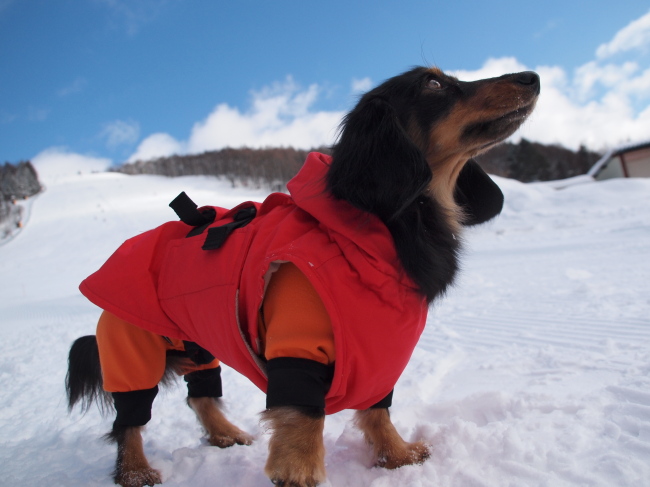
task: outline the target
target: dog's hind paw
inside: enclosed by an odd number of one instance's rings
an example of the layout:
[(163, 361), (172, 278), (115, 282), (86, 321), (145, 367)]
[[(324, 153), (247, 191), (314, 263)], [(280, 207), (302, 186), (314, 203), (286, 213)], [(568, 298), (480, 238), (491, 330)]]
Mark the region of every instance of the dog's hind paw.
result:
[(123, 487), (138, 487), (153, 486), (157, 484), (162, 484), (162, 479), (159, 472), (151, 468), (141, 468), (143, 469), (118, 472), (115, 476), (115, 483)]
[(230, 447), (236, 444), (243, 445), (252, 445), (254, 437), (243, 431), (229, 421), (220, 408), (220, 402), (209, 397), (201, 397), (199, 398), (188, 398), (188, 405), (194, 410), (205, 429), (208, 434), (208, 441), (210, 445), (222, 448)]

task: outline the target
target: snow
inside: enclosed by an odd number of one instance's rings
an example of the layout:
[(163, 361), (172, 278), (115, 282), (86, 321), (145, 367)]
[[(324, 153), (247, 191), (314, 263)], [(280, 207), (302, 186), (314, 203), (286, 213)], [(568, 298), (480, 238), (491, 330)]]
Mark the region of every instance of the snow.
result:
[[(648, 257), (650, 250), (650, 180), (623, 179), (572, 186), (560, 191), (541, 185), (496, 179), (506, 195), (506, 209), (496, 221), (467, 232), (462, 271), (455, 288), (433, 306), (425, 332), (396, 390), (392, 417), (405, 439), (423, 439), (433, 446), (432, 457), (423, 465), (389, 471), (372, 467), (372, 459), (347, 411), (327, 418), (325, 433), (328, 486), (335, 487), (640, 486), (650, 484), (650, 286)], [(67, 413), (63, 386), (68, 348), (75, 337), (93, 333), (99, 311), (76, 291), (79, 282), (98, 267), (123, 240), (175, 217), (167, 204), (183, 189), (198, 203), (231, 206), (245, 200), (262, 200), (264, 190), (231, 189), (227, 183), (209, 177), (168, 178), (101, 173), (80, 174), (48, 182), (47, 191), (36, 198), (22, 232), (0, 247), (0, 351), (0, 486), (110, 486), (115, 450), (99, 438), (110, 429), (112, 417), (102, 418), (97, 410)], [(184, 404), (185, 389), (182, 383), (159, 394), (145, 436), (145, 450), (153, 466), (161, 471), (165, 486), (270, 486), (263, 473), (268, 440), (258, 421), (265, 397), (245, 379), (228, 368), (223, 372), (225, 398), (232, 421), (258, 437), (254, 445), (221, 450), (208, 446), (193, 414)]]

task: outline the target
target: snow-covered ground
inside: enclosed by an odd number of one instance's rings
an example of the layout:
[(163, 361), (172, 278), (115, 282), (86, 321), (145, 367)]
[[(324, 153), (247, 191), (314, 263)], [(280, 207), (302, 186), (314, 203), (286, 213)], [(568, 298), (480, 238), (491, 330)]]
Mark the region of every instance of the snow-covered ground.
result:
[[(433, 456), (423, 465), (391, 471), (375, 468), (359, 433), (350, 423), (351, 411), (328, 417), (326, 425), (328, 487), (650, 486), (650, 180), (618, 180), (574, 186), (561, 191), (499, 179), (506, 196), (506, 207), (499, 220), (467, 233), (463, 271), (453, 291), (433, 306), (425, 333), (396, 390), (392, 417), (406, 439), (423, 438), (433, 446)], [(217, 179), (197, 177), (172, 179), (104, 173), (56, 178), (34, 202), (29, 220), (20, 234), (0, 247), (0, 486), (110, 486), (115, 450), (99, 438), (109, 430), (113, 418), (102, 418), (97, 411), (67, 413), (63, 387), (68, 347), (75, 337), (93, 333), (99, 311), (76, 291), (79, 281), (96, 269), (124, 239), (176, 217), (166, 205), (183, 189), (199, 204), (233, 205), (247, 199), (262, 200), (264, 191), (233, 189)], [(144, 445), (154, 467), (161, 470), (166, 486), (222, 487), (271, 485), (262, 472), (268, 442), (256, 415), (264, 406), (264, 395), (232, 370), (224, 370), (224, 390), (231, 420), (259, 438), (253, 446), (221, 450), (207, 446), (192, 412), (185, 406), (183, 384), (158, 395)]]

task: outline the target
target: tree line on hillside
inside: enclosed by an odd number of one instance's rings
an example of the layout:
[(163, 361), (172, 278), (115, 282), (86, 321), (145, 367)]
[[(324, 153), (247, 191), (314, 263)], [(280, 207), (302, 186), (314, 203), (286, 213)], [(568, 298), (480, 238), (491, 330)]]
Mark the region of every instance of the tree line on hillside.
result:
[[(234, 186), (266, 187), (273, 191), (283, 191), (287, 183), (300, 169), (309, 151), (289, 148), (252, 149), (248, 148), (236, 149), (228, 148), (194, 155), (174, 156), (123, 164), (110, 170), (127, 174), (153, 174), (171, 177), (194, 175), (212, 175), (227, 179)], [(519, 143), (504, 143), (478, 157), (477, 161), (488, 173), (525, 182), (556, 180), (584, 174), (601, 156), (582, 147), (577, 152), (555, 145), (546, 145), (522, 139)], [(23, 161), (16, 164), (5, 163), (0, 169), (0, 239), (21, 223), (23, 208), (18, 202), (41, 191), (36, 170), (29, 161)], [(328, 153), (329, 149), (321, 147), (315, 150)]]
[[(284, 189), (286, 183), (298, 172), (307, 156), (309, 151), (286, 148), (252, 149), (248, 148), (236, 149), (227, 148), (222, 150), (193, 155), (173, 156), (124, 164), (111, 170), (131, 175), (140, 174), (152, 174), (172, 177), (194, 175), (212, 175), (226, 178), (234, 186), (244, 186), (267, 187), (274, 191), (279, 191)], [(326, 152), (325, 148), (318, 148), (322, 152)]]
[[(128, 174), (154, 174), (172, 177), (190, 175), (212, 175), (224, 177), (234, 186), (238, 185), (267, 187), (275, 191), (284, 189), (286, 183), (295, 175), (302, 165), (309, 151), (286, 148), (262, 149), (232, 149), (231, 148), (194, 155), (175, 156), (124, 164), (112, 170)], [(555, 180), (584, 174), (601, 156), (582, 147), (576, 152), (559, 146), (539, 144), (522, 139), (519, 143), (504, 143), (476, 158), (478, 162), (488, 173), (525, 182)], [(328, 148), (319, 148), (318, 151), (328, 153)]]
[(581, 145), (578, 151), (573, 151), (557, 145), (546, 145), (522, 139), (519, 143), (504, 143), (477, 157), (477, 161), (487, 173), (526, 182), (558, 180), (585, 174), (602, 155), (588, 150)]
[(18, 201), (25, 199), (38, 193), (43, 189), (38, 179), (37, 173), (30, 161), (22, 161), (16, 164), (6, 163), (0, 166), (0, 239), (11, 233), (15, 227), (21, 225), (23, 213), (23, 208)]

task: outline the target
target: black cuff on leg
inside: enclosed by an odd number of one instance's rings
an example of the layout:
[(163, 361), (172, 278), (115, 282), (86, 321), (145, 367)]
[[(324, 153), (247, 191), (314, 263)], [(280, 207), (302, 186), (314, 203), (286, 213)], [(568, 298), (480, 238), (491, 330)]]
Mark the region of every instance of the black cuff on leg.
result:
[(184, 345), (185, 352), (190, 359), (197, 365), (204, 365), (212, 362), (215, 358), (211, 353), (194, 342), (187, 341), (183, 341)]
[(313, 410), (324, 411), (325, 403), (325, 397), (330, 387), (334, 371), (334, 367), (311, 360), (298, 358), (281, 357), (269, 360), (267, 364), (268, 385), (266, 407), (269, 408), (281, 406), (291, 406)]
[(113, 392), (112, 395), (117, 415), (115, 421), (114, 425), (121, 426), (144, 426), (151, 418), (151, 410), (153, 401), (158, 392), (158, 385), (153, 388), (142, 390), (138, 390), (126, 392)]
[(185, 375), (184, 379), (187, 383), (188, 393), (188, 398), (210, 397), (215, 398), (222, 397), (221, 366), (215, 368), (200, 370), (189, 373)]
[(391, 390), (391, 392), (383, 399), (377, 403), (371, 406), (370, 409), (389, 408), (392, 404), (393, 392), (395, 391)]

